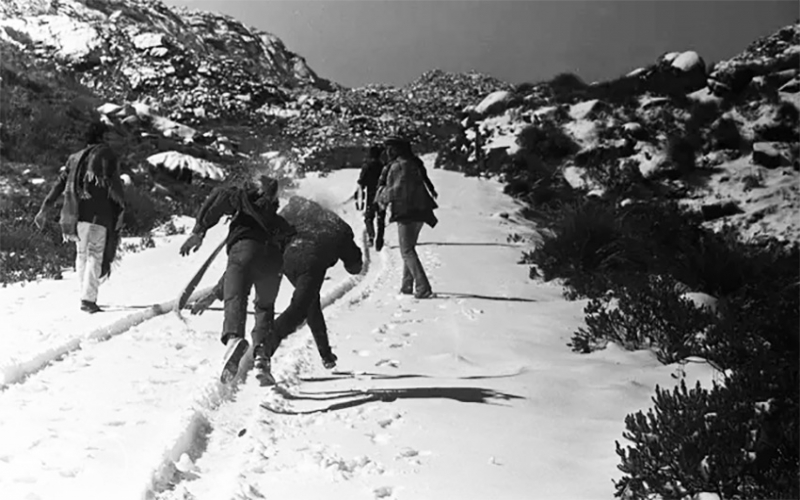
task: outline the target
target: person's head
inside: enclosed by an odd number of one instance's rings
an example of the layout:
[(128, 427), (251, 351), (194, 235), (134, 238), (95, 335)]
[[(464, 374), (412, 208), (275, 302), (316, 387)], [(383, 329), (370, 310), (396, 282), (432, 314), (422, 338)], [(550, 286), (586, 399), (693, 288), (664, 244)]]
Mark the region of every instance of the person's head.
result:
[(278, 180), (260, 172), (256, 172), (253, 176), (252, 180), (257, 189), (259, 196), (255, 204), (263, 208), (264, 207), (273, 206), (276, 211), (279, 203), (278, 196)]
[(98, 144), (103, 142), (106, 134), (110, 128), (98, 118), (95, 118), (89, 125), (85, 133), (85, 140), (86, 144)]
[(362, 251), (351, 238), (341, 251), (340, 259), (342, 260), (346, 270), (349, 274), (354, 275), (361, 273), (363, 265)]
[(379, 145), (374, 145), (369, 148), (369, 157), (373, 159), (377, 159), (380, 158), (384, 150), (383, 146)]
[(385, 140), (387, 155), (390, 159), (394, 159), (400, 156), (404, 156), (412, 153), (410, 141), (402, 136), (395, 135), (387, 138)]

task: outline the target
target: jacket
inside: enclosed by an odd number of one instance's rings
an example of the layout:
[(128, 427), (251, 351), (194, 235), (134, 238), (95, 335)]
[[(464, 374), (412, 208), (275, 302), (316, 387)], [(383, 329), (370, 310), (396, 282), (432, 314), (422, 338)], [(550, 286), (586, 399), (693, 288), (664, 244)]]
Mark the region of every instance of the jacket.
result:
[(208, 229), (216, 225), (224, 214), (233, 216), (230, 223), (227, 244), (228, 251), (239, 240), (248, 239), (267, 244), (271, 244), (283, 249), (290, 239), (295, 233), (295, 229), (283, 218), (276, 213), (277, 207), (273, 205), (264, 206), (260, 203), (261, 193), (253, 186), (225, 186), (215, 189), (205, 201), (198, 211), (193, 232), (203, 237)]
[(417, 156), (402, 156), (395, 159), (383, 172), (381, 182), (383, 186), (378, 195), (378, 203), (391, 208), (390, 222), (423, 222), (434, 228), (438, 221), (433, 212), (438, 206), (428, 191), (435, 192), (422, 161)]

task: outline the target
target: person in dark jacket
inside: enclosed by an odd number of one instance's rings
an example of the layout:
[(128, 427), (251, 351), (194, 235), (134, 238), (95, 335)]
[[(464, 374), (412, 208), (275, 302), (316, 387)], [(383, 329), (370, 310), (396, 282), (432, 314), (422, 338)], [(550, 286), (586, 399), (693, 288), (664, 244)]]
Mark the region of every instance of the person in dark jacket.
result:
[(273, 319), (274, 301), (280, 286), (284, 247), (296, 230), (278, 214), (277, 181), (267, 176), (256, 175), (253, 180), (242, 186), (222, 186), (212, 192), (198, 211), (193, 232), (181, 247), (180, 254), (184, 257), (201, 246), (206, 231), (217, 224), (223, 215), (232, 215), (226, 242), (228, 256), (224, 284), (224, 317), (221, 340), (227, 346), (221, 378), (224, 384), (233, 379), (238, 372), (240, 360), (250, 346), (244, 337), (246, 317), (246, 305), (251, 287), (255, 287), (255, 324), (252, 331), (252, 336), (257, 352), (258, 344), (266, 336)]
[[(364, 210), (364, 217), (369, 245), (372, 246), (378, 241), (382, 241), (385, 224), (385, 211), (375, 203), (375, 198), (377, 193), (379, 181), (384, 167), (381, 157), (384, 151), (383, 147), (375, 145), (370, 147), (369, 154), (363, 165), (359, 176), (358, 183), (359, 187), (364, 190), (366, 194), (366, 198)], [(378, 238), (377, 241), (374, 221), (377, 215)]]
[(384, 209), (389, 208), (391, 212), (390, 222), (398, 223), (398, 236), (400, 249), (404, 264), (401, 290), (403, 294), (413, 294), (417, 298), (428, 298), (433, 296), (431, 286), (415, 248), (423, 223), (435, 228), (438, 221), (434, 214), (434, 209), (439, 208), (434, 200), (438, 196), (421, 159), (413, 154), (410, 142), (402, 137), (392, 136), (386, 140), (389, 163), (382, 174), (381, 187), (378, 196), (378, 202)]
[[(324, 366), (329, 369), (336, 365), (337, 356), (332, 352), (320, 300), (320, 292), (327, 270), (341, 260), (349, 274), (360, 274), (363, 265), (361, 249), (355, 244), (353, 231), (350, 226), (336, 214), (305, 198), (293, 196), (279, 214), (297, 230), (283, 252), (283, 273), (295, 287), (290, 304), (275, 321), (266, 339), (254, 342), (261, 346), (260, 352), (256, 352), (257, 377), (265, 386), (274, 383), (270, 370), (270, 361), (280, 343), (306, 320), (309, 326)], [(223, 298), (225, 279), (224, 274), (212, 291), (207, 295), (198, 299), (191, 307), (192, 314), (200, 314), (216, 300)]]
[(96, 302), (101, 278), (110, 275), (119, 242), (119, 233), (122, 227), (124, 212), (124, 192), (120, 176), (118, 157), (103, 141), (108, 128), (100, 120), (91, 123), (86, 134), (86, 147), (70, 156), (56, 183), (49, 192), (33, 222), (41, 229), (46, 225), (47, 211), (63, 193), (64, 201), (60, 216), (60, 224), (64, 241), (75, 241), (77, 250), (75, 267), (79, 282), (81, 297), (81, 310), (91, 313), (102, 311)]

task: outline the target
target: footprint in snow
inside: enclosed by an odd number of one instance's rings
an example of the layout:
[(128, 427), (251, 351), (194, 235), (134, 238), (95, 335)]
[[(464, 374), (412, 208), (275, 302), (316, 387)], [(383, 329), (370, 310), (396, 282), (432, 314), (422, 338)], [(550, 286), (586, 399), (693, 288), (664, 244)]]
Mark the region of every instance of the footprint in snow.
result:
[(398, 360), (388, 359), (382, 359), (375, 363), (376, 368), (377, 367), (378, 367), (386, 365), (390, 366), (394, 368), (398, 368), (400, 366), (400, 362)]
[(391, 435), (384, 433), (370, 433), (366, 435), (368, 435), (373, 443), (379, 445), (387, 444), (392, 439)]
[(393, 488), (389, 486), (384, 486), (373, 489), (373, 492), (376, 499), (383, 499), (391, 497), (393, 493)]

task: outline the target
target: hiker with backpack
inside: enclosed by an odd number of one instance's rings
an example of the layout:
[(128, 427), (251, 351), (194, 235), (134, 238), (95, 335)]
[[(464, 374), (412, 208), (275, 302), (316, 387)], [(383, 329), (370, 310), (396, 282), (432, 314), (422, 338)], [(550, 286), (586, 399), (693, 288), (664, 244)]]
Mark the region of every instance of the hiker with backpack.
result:
[[(295, 287), (289, 306), (280, 314), (268, 331), (267, 337), (261, 341), (254, 339), (263, 348), (256, 353), (257, 377), (263, 385), (275, 384), (271, 372), (271, 359), (283, 339), (297, 329), (303, 321), (307, 321), (324, 366), (327, 370), (335, 367), (338, 358), (332, 351), (322, 310), (320, 292), (327, 270), (341, 261), (349, 274), (361, 273), (363, 264), (361, 250), (356, 244), (352, 229), (346, 222), (333, 212), (312, 201), (295, 195), (279, 213), (297, 231), (286, 246), (283, 253), (283, 273)], [(212, 291), (195, 302), (191, 308), (192, 314), (200, 314), (215, 301), (223, 297), (227, 283), (224, 274)]]
[[(255, 322), (252, 332), (257, 367), (264, 366), (262, 342), (272, 324), (275, 298), (280, 287), (284, 248), (296, 230), (278, 213), (278, 183), (276, 179), (257, 173), (242, 185), (221, 186), (212, 191), (198, 211), (193, 232), (179, 249), (182, 257), (199, 249), (207, 231), (218, 223), (223, 214), (232, 216), (226, 241), (226, 246), (228, 257), (223, 287), (224, 314), (221, 341), (227, 348), (224, 358), (221, 381), (226, 384), (237, 375), (241, 359), (249, 347), (245, 334), (247, 301), (251, 288), (255, 288)], [(268, 370), (268, 358), (265, 363)]]
[(438, 221), (433, 211), (438, 207), (434, 200), (438, 195), (428, 176), (422, 160), (413, 153), (410, 141), (400, 136), (390, 136), (385, 142), (389, 162), (382, 174), (379, 183), (380, 187), (377, 196), (377, 202), (385, 210), (390, 208), (391, 216), (388, 222), (396, 222), (398, 226), (398, 235), (400, 250), (403, 261), (403, 272), (400, 293), (414, 296), (419, 299), (433, 297), (431, 286), (415, 248), (421, 229), (425, 223), (434, 228)]
[(46, 197), (34, 219), (34, 224), (42, 230), (47, 222), (47, 211), (63, 193), (64, 200), (60, 215), (60, 225), (64, 241), (75, 241), (77, 250), (75, 267), (79, 282), (81, 301), (80, 309), (91, 314), (102, 310), (97, 304), (98, 291), (101, 279), (109, 276), (119, 243), (125, 207), (123, 186), (120, 175), (118, 157), (104, 141), (108, 126), (96, 119), (89, 126), (85, 136), (86, 146), (69, 157), (56, 182)]
[[(360, 190), (365, 191), (364, 218), (368, 239), (369, 247), (374, 245), (377, 250), (381, 250), (383, 239), (383, 234), (385, 226), (385, 211), (375, 203), (375, 198), (378, 189), (378, 185), (384, 165), (381, 156), (385, 149), (379, 145), (374, 145), (369, 148), (368, 156), (361, 169), (359, 177), (357, 182)], [(377, 238), (374, 223), (376, 216), (378, 229)]]

